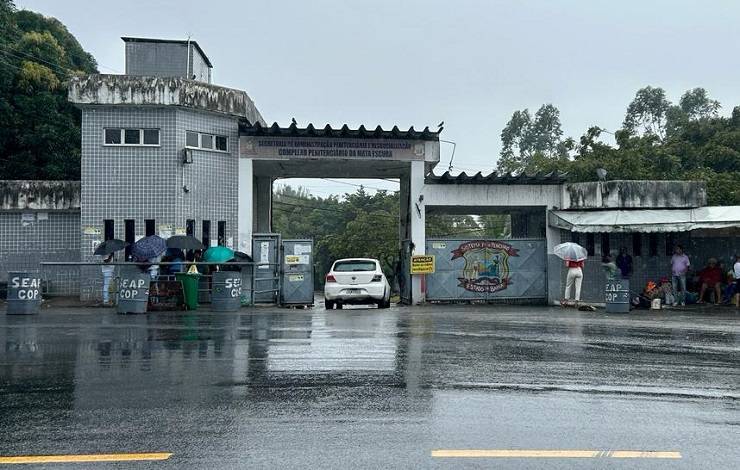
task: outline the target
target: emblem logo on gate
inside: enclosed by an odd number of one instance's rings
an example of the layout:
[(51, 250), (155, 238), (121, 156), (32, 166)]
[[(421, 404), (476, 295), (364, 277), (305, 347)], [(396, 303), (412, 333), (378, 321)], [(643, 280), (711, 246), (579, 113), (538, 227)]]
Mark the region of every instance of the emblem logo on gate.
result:
[(452, 251), (452, 260), (463, 257), (465, 261), (465, 265), (462, 271), (462, 277), (458, 277), (459, 286), (469, 291), (481, 293), (492, 293), (506, 289), (512, 282), (509, 276), (509, 256), (518, 256), (518, 250), (506, 243), (495, 241), (478, 240), (463, 243), (456, 249)]

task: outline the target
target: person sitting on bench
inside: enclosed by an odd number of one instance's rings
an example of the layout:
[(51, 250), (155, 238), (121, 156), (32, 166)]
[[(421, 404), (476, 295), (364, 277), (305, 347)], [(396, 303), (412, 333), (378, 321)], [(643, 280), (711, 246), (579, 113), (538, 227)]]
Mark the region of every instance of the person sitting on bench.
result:
[(699, 276), (701, 287), (698, 302), (696, 303), (704, 303), (704, 296), (707, 290), (714, 290), (714, 300), (715, 306), (721, 302), (721, 284), (723, 275), (721, 270), (717, 264), (716, 258), (710, 258), (706, 267), (700, 271)]

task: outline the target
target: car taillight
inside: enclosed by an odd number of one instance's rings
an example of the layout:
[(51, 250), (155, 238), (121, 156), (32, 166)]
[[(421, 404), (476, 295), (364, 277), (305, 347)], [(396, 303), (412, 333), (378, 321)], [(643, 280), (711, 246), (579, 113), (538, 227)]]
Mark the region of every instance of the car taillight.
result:
[(372, 278), (372, 282), (381, 282), (382, 280), (382, 275), (378, 274), (377, 274)]
[(327, 274), (325, 280), (326, 283), (336, 283), (336, 281), (335, 277), (331, 274)]

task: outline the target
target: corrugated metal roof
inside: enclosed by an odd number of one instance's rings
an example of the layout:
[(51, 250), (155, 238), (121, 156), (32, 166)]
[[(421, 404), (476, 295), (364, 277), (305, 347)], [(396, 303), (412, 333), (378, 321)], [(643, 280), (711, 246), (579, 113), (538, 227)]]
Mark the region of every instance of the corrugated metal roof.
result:
[(657, 209), (623, 210), (572, 211), (564, 210), (550, 211), (549, 216), (549, 225), (555, 227), (577, 232), (593, 233), (614, 232), (641, 232), (645, 233), (668, 232), (681, 232), (699, 229), (718, 229), (740, 227), (740, 206), (708, 206), (692, 209)]
[(481, 171), (473, 175), (468, 175), (464, 172), (454, 176), (448, 171), (441, 175), (437, 175), (431, 174), (425, 178), (425, 182), (433, 184), (479, 184), (483, 185), (498, 184), (521, 184), (552, 185), (561, 184), (566, 181), (567, 173), (560, 172), (540, 173), (533, 175), (522, 174), (516, 175), (509, 173), (501, 174), (494, 172), (484, 176)]
[(273, 136), (296, 137), (317, 137), (350, 138), (401, 139), (438, 141), (441, 130), (435, 132), (426, 127), (420, 131), (415, 130), (413, 126), (404, 131), (395, 126), (389, 130), (384, 130), (380, 125), (374, 129), (368, 129), (363, 125), (356, 129), (350, 129), (346, 123), (340, 129), (334, 129), (328, 124), (322, 128), (316, 128), (312, 123), (305, 127), (298, 127), (295, 123), (287, 127), (282, 127), (276, 122), (267, 128), (259, 123), (252, 123), (245, 120), (240, 123), (240, 134), (248, 136)]

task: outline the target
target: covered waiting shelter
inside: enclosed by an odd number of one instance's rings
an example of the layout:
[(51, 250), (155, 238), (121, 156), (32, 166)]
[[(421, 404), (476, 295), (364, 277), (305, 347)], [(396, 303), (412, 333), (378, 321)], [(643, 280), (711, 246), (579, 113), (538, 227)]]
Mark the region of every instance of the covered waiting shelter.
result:
[(571, 211), (556, 210), (549, 213), (549, 222), (551, 226), (574, 232), (589, 233), (626, 233), (631, 232), (646, 233), (685, 232), (702, 229), (717, 229), (740, 228), (740, 206), (708, 206), (689, 209), (660, 209)]

